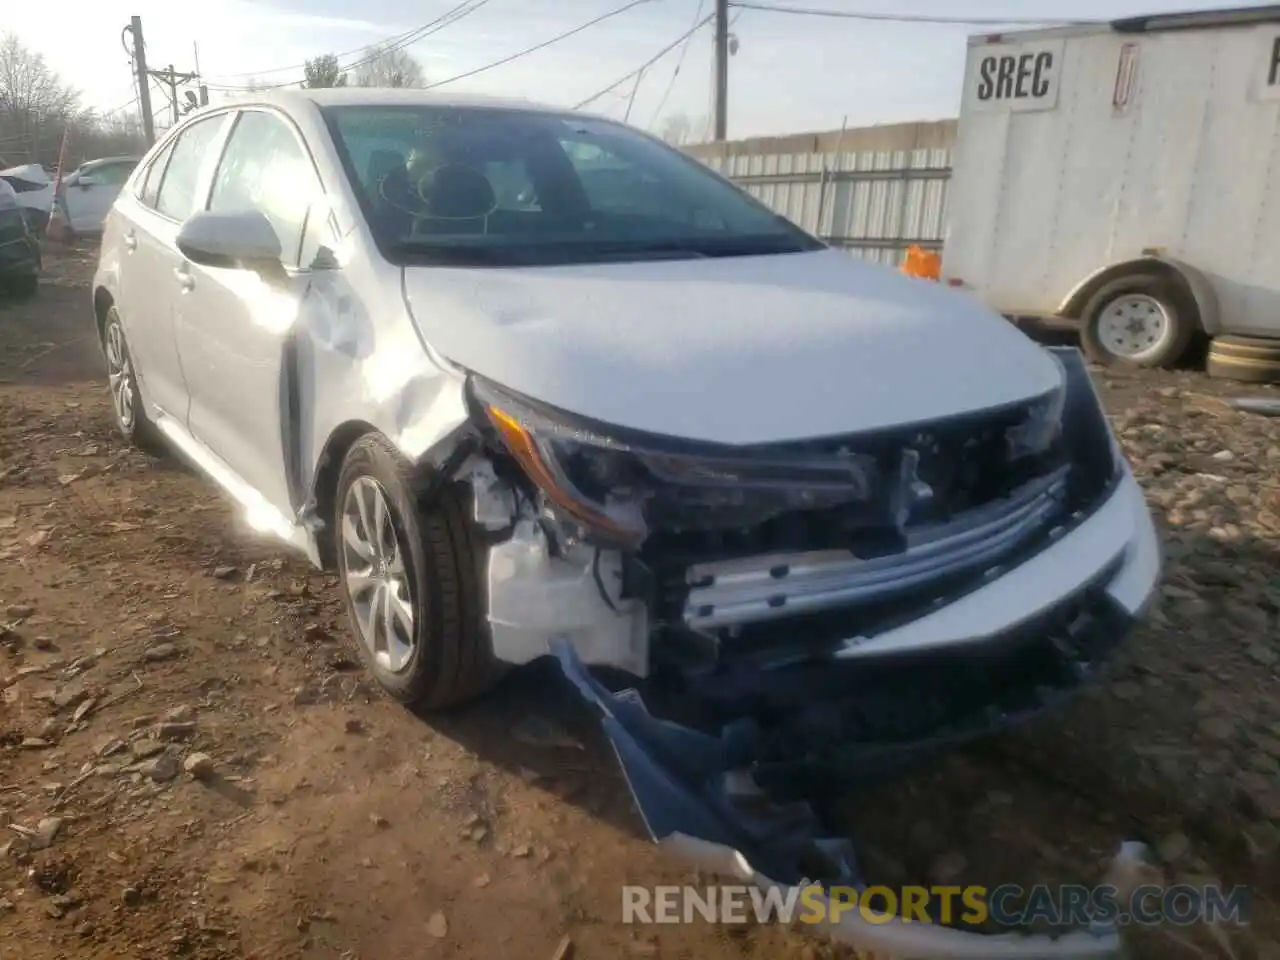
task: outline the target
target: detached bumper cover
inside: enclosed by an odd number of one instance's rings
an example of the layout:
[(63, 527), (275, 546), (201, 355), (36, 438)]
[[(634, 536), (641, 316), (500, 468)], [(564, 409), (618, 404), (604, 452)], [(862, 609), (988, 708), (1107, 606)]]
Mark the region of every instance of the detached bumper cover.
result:
[[(567, 678), (600, 716), (647, 828), (657, 843), (706, 867), (764, 886), (863, 886), (849, 841), (828, 836), (803, 796), (833, 776), (852, 781), (872, 778), (912, 757), (1017, 724), (1064, 700), (1089, 679), (1142, 613), (1160, 574), (1160, 556), (1154, 528), (1137, 484), (1128, 473), (1095, 514), (1032, 561), (1021, 606), (1005, 602), (1003, 580), (1018, 580), (1019, 567), (962, 600), (948, 628), (945, 606), (895, 630), (892, 656), (868, 656), (885, 638), (830, 656), (756, 672), (757, 683), (744, 685), (720, 678), (698, 690), (725, 721), (716, 735), (653, 716), (635, 689), (613, 694), (592, 676), (567, 641), (555, 641), (552, 650)], [(826, 928), (836, 939), (900, 957), (1048, 958), (1113, 956), (1120, 948), (1114, 929), (1079, 931), (1055, 938), (1008, 935), (993, 936), (888, 918), (872, 923), (856, 910)], [(905, 718), (899, 729), (859, 728), (858, 719), (889, 705)], [(1056, 566), (1056, 593), (1048, 598), (1045, 564)], [(971, 676), (955, 680), (955, 668), (969, 661)], [(984, 623), (998, 628), (981, 634), (966, 629)], [(914, 624), (920, 627), (918, 643), (907, 640)], [(751, 715), (771, 717), (767, 729)], [(872, 682), (857, 682), (860, 673), (872, 674)]]

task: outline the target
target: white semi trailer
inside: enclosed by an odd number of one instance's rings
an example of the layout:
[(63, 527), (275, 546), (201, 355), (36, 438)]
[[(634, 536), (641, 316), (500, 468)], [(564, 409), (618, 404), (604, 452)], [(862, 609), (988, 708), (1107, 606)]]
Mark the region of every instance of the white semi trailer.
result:
[(954, 161), (942, 271), (944, 282), (967, 289), (1012, 318), (1059, 318), (1078, 325), (1085, 350), (1100, 363), (1162, 368), (1177, 364), (1200, 337), (1210, 337), (1209, 372), (1255, 381), (1280, 378), (1280, 6), (1147, 16), (1099, 24), (971, 37)]

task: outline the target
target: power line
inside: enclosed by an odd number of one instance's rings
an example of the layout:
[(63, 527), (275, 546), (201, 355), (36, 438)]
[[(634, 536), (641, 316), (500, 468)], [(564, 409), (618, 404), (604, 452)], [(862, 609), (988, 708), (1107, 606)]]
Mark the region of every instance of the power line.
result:
[(358, 69), (389, 53), (398, 52), (406, 47), (455, 23), (484, 6), (490, 0), (465, 0), (440, 17), (415, 31), (408, 37), (395, 42), (372, 47), (366, 57), (350, 64), (342, 69), (349, 71)]
[(578, 110), (599, 99), (640, 74), (674, 49), (708, 23), (714, 19), (714, 15), (708, 15), (700, 20), (690, 29), (686, 31), (635, 70), (630, 72), (588, 98), (575, 105), (573, 109)]
[[(352, 71), (372, 62), (381, 56), (398, 51), (453, 24), (484, 6), (491, 0), (464, 0), (434, 20), (384, 41), (362, 47), (337, 56), (341, 58), (354, 54), (364, 54), (356, 60), (339, 67), (342, 72)], [(207, 84), (210, 88), (224, 92), (248, 92), (283, 88), (300, 84), (306, 80), (294, 80), (264, 85), (234, 84)], [(275, 73), (306, 68), (306, 63), (276, 68), (239, 75), (255, 77), (261, 74)]]
[[(379, 41), (336, 54), (339, 61), (350, 56), (363, 55), (386, 46), (404, 43), (406, 39), (414, 36), (453, 15), (474, 0), (465, 0), (431, 22)], [(302, 63), (253, 71), (215, 75), (222, 79), (241, 77), (253, 78), (264, 75), (305, 69), (306, 61)], [(474, 8), (463, 13), (464, 16), (484, 5), (489, 0), (479, 0)]]
[(644, 4), (654, 2), (654, 0), (631, 0), (631, 2), (610, 11), (580, 25), (533, 46), (488, 64), (435, 83), (426, 84), (424, 88), (429, 89), (458, 81), (506, 64), (536, 52), (577, 34), (589, 28)]
[[(530, 55), (644, 4), (655, 2), (655, 0), (632, 0), (622, 6), (613, 9), (586, 22), (532, 46), (479, 67), (433, 83), (426, 83), (422, 89), (431, 89), (466, 79)], [(419, 30), (423, 30), (436, 24), (441, 24), (436, 29), (441, 29), (477, 9), (490, 0), (467, 0), (474, 5), (459, 13), (446, 23), (440, 23), (450, 16), (447, 14)], [(302, 81), (290, 81), (285, 83), (269, 85), (263, 87), (208, 85), (211, 89), (223, 91), (250, 91), (256, 89), (275, 89), (296, 84)], [(346, 66), (344, 70), (354, 69), (386, 52), (397, 50), (421, 37), (416, 37), (406, 42), (378, 49), (366, 60)], [(618, 83), (636, 76), (634, 72)], [(453, 9), (459, 11), (465, 3)]]
[(687, 55), (690, 44), (705, 5), (705, 0), (699, 0), (693, 19), (695, 29), (685, 39), (672, 74), (655, 110), (650, 123), (650, 127), (656, 123), (671, 93)]
[(776, 13), (865, 21), (970, 26), (1009, 26), (1086, 25), (1102, 23), (1107, 21), (1073, 19), (998, 17), (965, 17), (846, 11), (816, 8), (796, 7), (754, 2), (750, 0), (729, 0), (729, 5), (737, 8)]

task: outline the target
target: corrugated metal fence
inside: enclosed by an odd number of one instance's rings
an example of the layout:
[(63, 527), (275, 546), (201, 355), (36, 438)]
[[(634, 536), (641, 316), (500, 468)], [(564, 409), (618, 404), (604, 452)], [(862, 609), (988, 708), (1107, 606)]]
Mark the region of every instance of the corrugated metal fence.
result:
[(899, 264), (907, 247), (913, 244), (940, 251), (944, 237), (948, 189), (956, 124), (952, 120), (926, 123), (897, 124), (822, 133), (688, 146), (685, 150), (725, 176), (730, 177), (779, 214), (835, 246), (846, 248), (858, 257), (892, 265)]

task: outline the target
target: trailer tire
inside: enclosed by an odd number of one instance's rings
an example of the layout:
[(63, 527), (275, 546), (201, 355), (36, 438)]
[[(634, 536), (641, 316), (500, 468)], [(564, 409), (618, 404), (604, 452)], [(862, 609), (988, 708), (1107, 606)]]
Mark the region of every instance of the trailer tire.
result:
[(1172, 368), (1186, 355), (1199, 327), (1194, 306), (1168, 278), (1152, 274), (1134, 274), (1113, 280), (1099, 288), (1088, 300), (1082, 312), (1081, 345), (1088, 358), (1099, 365), (1110, 367)]
[(1213, 377), (1258, 384), (1280, 383), (1280, 340), (1240, 336), (1220, 336), (1211, 342), (1206, 364), (1206, 372)]

